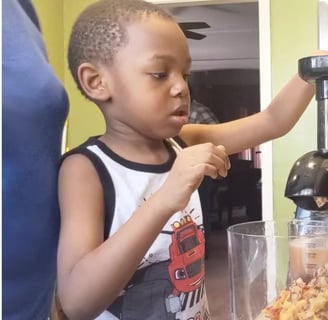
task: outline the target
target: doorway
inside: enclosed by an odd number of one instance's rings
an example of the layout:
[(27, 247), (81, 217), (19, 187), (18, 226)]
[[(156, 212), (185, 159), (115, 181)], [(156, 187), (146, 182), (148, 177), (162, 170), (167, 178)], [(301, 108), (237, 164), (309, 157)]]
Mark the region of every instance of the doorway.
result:
[[(197, 36), (188, 38), (191, 54), (193, 59), (191, 80), (193, 84), (193, 90), (197, 98), (212, 109), (221, 122), (227, 121), (259, 111), (262, 106), (266, 106), (271, 99), (270, 83), (270, 38), (269, 5), (268, 1), (173, 1), (160, 1), (169, 9), (179, 22), (187, 23), (194, 22), (208, 23), (209, 27), (188, 29)], [(261, 219), (271, 219), (272, 213), (271, 142), (260, 146), (255, 150), (248, 150), (237, 156), (245, 160), (251, 160), (252, 164), (261, 168), (261, 203), (266, 209)]]

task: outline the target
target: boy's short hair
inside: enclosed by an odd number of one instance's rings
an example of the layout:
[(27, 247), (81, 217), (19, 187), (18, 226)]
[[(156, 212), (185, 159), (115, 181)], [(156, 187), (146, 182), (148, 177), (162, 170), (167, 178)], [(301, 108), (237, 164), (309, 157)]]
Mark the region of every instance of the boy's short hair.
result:
[(89, 62), (96, 65), (100, 63), (110, 63), (118, 49), (127, 44), (126, 23), (133, 21), (137, 21), (150, 15), (157, 15), (162, 18), (174, 20), (168, 12), (156, 5), (142, 0), (99, 0), (86, 8), (78, 17), (73, 26), (68, 47), (68, 62), (71, 73), (80, 90), (84, 94), (79, 82), (77, 74), (78, 67), (85, 62)]

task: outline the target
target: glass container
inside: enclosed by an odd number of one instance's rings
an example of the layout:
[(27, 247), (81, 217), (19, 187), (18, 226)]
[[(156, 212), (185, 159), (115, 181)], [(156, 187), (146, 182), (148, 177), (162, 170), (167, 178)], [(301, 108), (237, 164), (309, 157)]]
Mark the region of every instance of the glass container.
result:
[(230, 292), (231, 312), (233, 320), (248, 320), (271, 319), (264, 317), (262, 312), (264, 308), (274, 302), (281, 292), (289, 287), (300, 275), (306, 281), (318, 267), (328, 262), (328, 223), (324, 221), (316, 221), (310, 220), (302, 221), (295, 220), (291, 221), (259, 221), (242, 223), (230, 226), (227, 230), (228, 236), (228, 245), (230, 276)]

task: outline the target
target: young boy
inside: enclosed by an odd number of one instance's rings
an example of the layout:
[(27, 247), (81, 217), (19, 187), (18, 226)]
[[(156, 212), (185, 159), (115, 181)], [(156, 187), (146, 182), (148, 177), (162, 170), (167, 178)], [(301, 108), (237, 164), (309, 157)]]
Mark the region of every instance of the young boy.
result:
[(225, 177), (230, 166), (228, 155), (259, 144), (287, 133), (296, 123), (314, 94), (313, 86), (295, 76), (263, 112), (233, 122), (213, 125), (187, 124), (190, 100), (187, 81), (191, 63), (187, 40), (178, 25), (170, 15), (155, 5), (138, 0), (99, 0), (84, 10), (74, 25), (69, 44), (69, 65), (73, 76), (81, 92), (99, 107), (106, 121), (106, 131), (102, 136), (90, 138), (86, 143), (66, 155), (60, 170), (59, 181), (59, 196), (61, 212), (61, 228), (58, 258), (58, 293), (64, 310), (70, 319), (157, 319), (210, 319), (204, 284), (204, 242), (201, 211), (197, 189), (204, 177)]

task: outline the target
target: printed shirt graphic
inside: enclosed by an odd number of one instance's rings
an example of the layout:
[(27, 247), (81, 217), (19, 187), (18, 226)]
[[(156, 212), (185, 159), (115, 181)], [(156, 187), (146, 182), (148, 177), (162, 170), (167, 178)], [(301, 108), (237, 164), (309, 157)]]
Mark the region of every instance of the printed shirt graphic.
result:
[[(159, 320), (163, 319), (192, 320), (210, 320), (204, 281), (205, 266), (204, 261), (204, 238), (202, 220), (202, 215), (198, 192), (194, 192), (188, 205), (184, 210), (173, 215), (164, 227), (140, 263), (137, 271), (116, 301), (95, 320), (123, 319), (128, 320)], [(109, 172), (115, 189), (115, 208), (109, 237), (113, 235), (130, 217), (137, 208), (150, 197), (164, 183), (171, 168), (178, 150), (174, 144), (167, 143), (170, 156), (166, 164), (158, 165), (147, 165), (131, 162), (121, 158), (98, 140), (94, 140), (87, 148), (93, 152), (102, 160)], [(105, 193), (105, 197), (110, 196)]]

